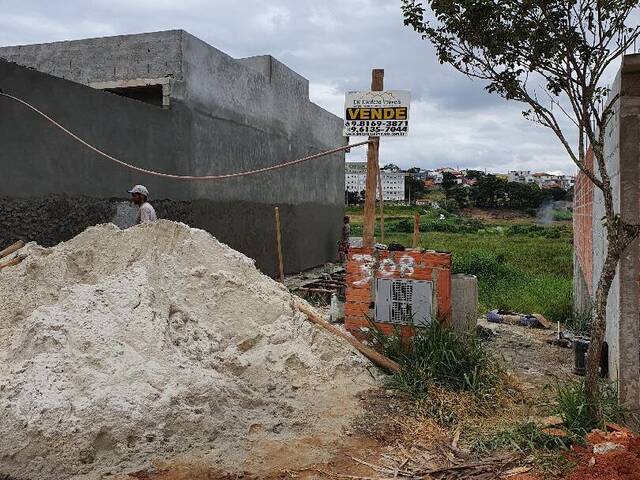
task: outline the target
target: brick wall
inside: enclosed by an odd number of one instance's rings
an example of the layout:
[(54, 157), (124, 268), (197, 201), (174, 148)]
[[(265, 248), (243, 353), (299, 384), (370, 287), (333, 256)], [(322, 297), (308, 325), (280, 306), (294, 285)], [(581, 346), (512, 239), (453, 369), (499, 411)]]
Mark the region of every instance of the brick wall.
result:
[[(594, 185), (583, 172), (579, 172), (575, 182), (574, 193), (573, 222), (575, 259), (579, 266), (589, 293), (593, 296), (593, 284), (592, 280), (593, 266), (593, 235), (592, 231), (593, 215), (593, 203)], [(589, 147), (585, 161), (589, 169), (593, 169), (593, 156), (592, 151)]]
[[(435, 295), (433, 318), (449, 321), (451, 316), (451, 255), (447, 253), (427, 252), (412, 250), (393, 252), (360, 247), (361, 248), (350, 248), (346, 279), (345, 326), (353, 335), (362, 340), (367, 336), (362, 332), (362, 327), (369, 327), (369, 319), (374, 319), (374, 312), (371, 305), (374, 300), (373, 291), (375, 278), (399, 278), (432, 281)], [(400, 334), (404, 337), (414, 336), (414, 327), (407, 325), (403, 325)], [(379, 329), (386, 334), (392, 333), (395, 327), (391, 324), (378, 324)]]

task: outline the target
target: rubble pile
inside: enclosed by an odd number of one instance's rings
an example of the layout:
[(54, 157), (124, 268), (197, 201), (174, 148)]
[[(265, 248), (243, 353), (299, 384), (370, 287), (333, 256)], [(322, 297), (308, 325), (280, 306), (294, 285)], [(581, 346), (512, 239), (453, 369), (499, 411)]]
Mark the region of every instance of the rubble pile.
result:
[(577, 446), (573, 447), (574, 458), (577, 462), (577, 466), (569, 476), (568, 480), (605, 480), (636, 479), (640, 478), (640, 439), (630, 430), (614, 424), (609, 424), (606, 431), (595, 430), (586, 436), (586, 446)]
[(285, 456), (306, 453), (308, 461), (322, 460), (319, 445), (331, 444), (361, 411), (357, 396), (376, 383), (368, 369), (370, 364), (349, 345), (306, 321), (292, 306), (290, 294), (281, 285), (260, 273), (250, 259), (221, 243), (206, 232), (167, 220), (121, 230), (110, 224), (90, 228), (73, 239), (48, 249), (29, 243), (19, 253), (29, 255), (20, 265), (0, 271), (0, 460), (0, 474), (22, 479), (98, 478), (144, 468), (157, 460), (196, 458), (222, 469), (258, 471), (278, 452)]

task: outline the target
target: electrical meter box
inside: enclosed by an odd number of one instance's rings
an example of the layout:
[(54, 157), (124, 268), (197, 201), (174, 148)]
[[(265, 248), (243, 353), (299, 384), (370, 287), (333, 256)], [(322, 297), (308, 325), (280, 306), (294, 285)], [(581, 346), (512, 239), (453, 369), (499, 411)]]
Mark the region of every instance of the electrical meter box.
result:
[(414, 280), (387, 278), (377, 278), (376, 283), (375, 308), (375, 321), (381, 323), (388, 323), (400, 325), (414, 325), (420, 327), (426, 326), (430, 324), (432, 317), (433, 282), (422, 280)]

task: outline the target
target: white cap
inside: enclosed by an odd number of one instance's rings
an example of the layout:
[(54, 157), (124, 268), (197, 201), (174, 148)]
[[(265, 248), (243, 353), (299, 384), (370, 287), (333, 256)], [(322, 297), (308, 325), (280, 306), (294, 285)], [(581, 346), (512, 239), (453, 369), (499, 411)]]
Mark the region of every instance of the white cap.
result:
[(135, 185), (132, 189), (128, 190), (128, 193), (138, 193), (143, 195), (147, 197), (149, 196), (149, 193), (146, 187), (142, 185)]

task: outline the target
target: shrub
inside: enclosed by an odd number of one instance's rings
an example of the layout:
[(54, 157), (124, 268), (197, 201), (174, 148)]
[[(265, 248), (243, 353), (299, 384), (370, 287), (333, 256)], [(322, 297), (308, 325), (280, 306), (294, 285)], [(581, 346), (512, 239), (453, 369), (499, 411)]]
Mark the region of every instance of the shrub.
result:
[(460, 206), (458, 201), (454, 198), (449, 198), (445, 200), (444, 205), (444, 209), (452, 213), (459, 213), (460, 211)]
[(595, 428), (603, 428), (605, 423), (616, 422), (629, 413), (627, 409), (619, 403), (616, 385), (602, 381), (600, 387), (601, 402), (604, 424), (598, 424), (589, 413), (589, 404), (586, 396), (584, 381), (575, 381), (556, 386), (555, 390), (555, 411), (562, 419), (565, 427), (574, 434), (582, 437)]
[(589, 336), (591, 332), (592, 316), (592, 312), (590, 308), (585, 311), (572, 311), (572, 314), (566, 318), (565, 324), (575, 335)]
[(452, 269), (454, 273), (465, 273), (475, 275), (484, 281), (495, 282), (501, 278), (510, 277), (513, 272), (508, 266), (505, 261), (505, 255), (482, 249), (478, 249), (465, 252), (459, 255), (454, 255)]
[(553, 220), (556, 221), (568, 221), (572, 220), (573, 216), (571, 211), (567, 211), (566, 210), (562, 211), (554, 211), (553, 214)]
[(418, 399), (424, 398), (432, 385), (451, 391), (468, 392), (478, 396), (485, 395), (501, 382), (503, 373), (502, 367), (494, 357), (489, 354), (474, 333), (461, 334), (443, 325), (435, 320), (427, 328), (419, 329), (409, 344), (404, 344), (397, 333), (386, 337), (374, 327), (376, 341), (381, 343), (385, 354), (401, 364), (401, 372), (393, 377), (392, 386), (408, 393)]
[(401, 233), (413, 233), (413, 222), (407, 219), (403, 219), (394, 224), (390, 224), (389, 231), (393, 231)]

